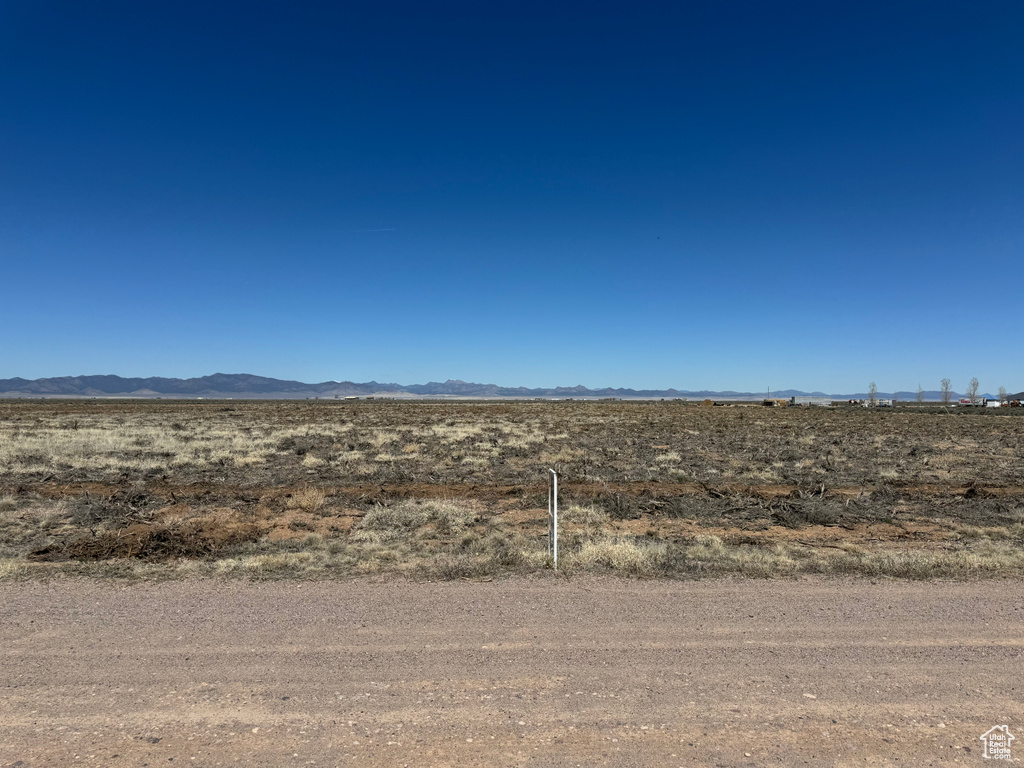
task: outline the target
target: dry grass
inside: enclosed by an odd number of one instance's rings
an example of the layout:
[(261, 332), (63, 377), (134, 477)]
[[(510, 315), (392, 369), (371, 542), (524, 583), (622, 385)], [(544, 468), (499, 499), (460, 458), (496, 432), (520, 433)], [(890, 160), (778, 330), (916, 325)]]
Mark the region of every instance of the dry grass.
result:
[[(101, 402), (0, 403), (0, 580), (63, 573), (151, 578), (203, 576), (335, 578), (374, 572), (424, 578), (478, 578), (550, 571), (545, 542), (543, 480), (546, 467), (556, 465), (563, 479), (561, 570), (566, 574), (605, 572), (640, 578), (787, 577), (810, 573), (918, 578), (969, 578), (1024, 574), (1024, 470), (1017, 459), (1024, 432), (1024, 414), (953, 416), (945, 413), (692, 408), (672, 403), (379, 403), (354, 405), (286, 403), (121, 403)], [(691, 483), (690, 490), (660, 487), (672, 483)], [(940, 490), (911, 491), (915, 484)]]
[(601, 482), (671, 481), (681, 476), (696, 482), (744, 482), (852, 485), (888, 480), (909, 483), (1024, 483), (1017, 447), (1024, 436), (1024, 419), (1018, 414), (949, 414), (941, 412), (874, 412), (868, 409), (707, 409), (671, 403), (408, 403), (320, 404), (314, 408), (304, 403), (201, 403), (0, 402), (0, 466), (8, 479), (30, 480), (53, 475), (66, 479), (143, 479), (157, 475), (183, 483), (213, 477), (243, 483), (255, 477), (296, 485), (312, 471), (323, 482), (395, 481), (533, 483), (542, 464), (556, 464), (563, 473)]
[[(70, 507), (63, 501), (13, 505), (8, 500), (0, 517), (0, 535), (5, 547), (0, 553), (0, 580), (62, 573), (140, 578), (178, 578), (208, 576), (256, 578), (331, 578), (376, 573), (431, 578), (488, 578), (503, 574), (551, 571), (544, 535), (528, 534), (492, 515), (480, 502), (447, 500), (406, 501), (371, 506), (351, 531), (328, 535), (309, 533), (300, 538), (274, 541), (264, 538), (224, 539), (227, 550), (210, 556), (163, 556), (158, 553), (184, 551), (203, 516), (165, 517), (146, 531), (150, 550), (139, 549), (135, 557), (72, 557), (54, 562), (33, 562), (26, 553), (64, 539), (81, 540), (74, 519), (96, 520), (94, 511)], [(598, 505), (568, 504), (563, 510), (560, 568), (566, 576), (597, 572), (637, 578), (696, 578), (732, 575), (755, 578), (793, 577), (803, 574), (847, 575), (917, 579), (1019, 576), (1024, 572), (1024, 525), (1017, 510), (1005, 527), (954, 526), (944, 548), (906, 549), (893, 544), (817, 546), (766, 538), (729, 542), (714, 533), (671, 539), (622, 533), (610, 513)], [(307, 487), (292, 497), (311, 511), (325, 513), (326, 492)], [(105, 545), (104, 531), (118, 532), (116, 520), (105, 511), (86, 552)], [(129, 539), (118, 533), (115, 540), (124, 546)], [(130, 538), (139, 525), (123, 529)], [(149, 550), (158, 556), (143, 556)]]
[[(391, 515), (388, 531), (405, 531), (397, 535), (381, 535), (378, 530), (365, 530), (344, 541), (312, 535), (285, 548), (263, 541), (233, 555), (212, 559), (188, 559), (157, 563), (118, 559), (92, 562), (36, 563), (17, 557), (0, 558), (0, 581), (59, 574), (138, 578), (238, 577), (256, 579), (285, 578), (334, 578), (373, 574), (391, 574), (433, 579), (486, 578), (507, 574), (553, 572), (544, 542), (493, 529), (479, 535), (465, 536), (439, 548), (401, 519)], [(911, 551), (889, 547), (868, 551), (857, 549), (817, 549), (781, 544), (764, 547), (725, 544), (718, 536), (703, 536), (691, 542), (663, 542), (640, 537), (619, 536), (607, 531), (563, 546), (559, 571), (569, 576), (600, 572), (635, 578), (700, 578), (726, 576), (757, 578), (786, 578), (809, 574), (908, 579), (965, 579), (1020, 576), (1024, 571), (1024, 551), (1018, 544), (994, 543), (948, 551)]]
[(292, 498), (295, 503), (300, 509), (311, 513), (320, 510), (324, 505), (326, 501), (327, 495), (324, 490), (317, 488), (304, 488), (294, 494)]
[(659, 575), (664, 569), (667, 547), (664, 542), (650, 542), (634, 539), (626, 539), (609, 536), (603, 536), (598, 538), (587, 540), (577, 549), (568, 553), (564, 559), (566, 568), (571, 572), (606, 570), (632, 576), (650, 576)]

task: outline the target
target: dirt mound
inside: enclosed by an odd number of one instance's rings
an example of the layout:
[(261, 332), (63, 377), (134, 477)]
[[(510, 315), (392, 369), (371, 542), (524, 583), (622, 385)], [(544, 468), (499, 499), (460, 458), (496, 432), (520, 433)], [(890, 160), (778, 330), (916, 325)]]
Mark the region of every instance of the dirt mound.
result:
[(255, 524), (245, 521), (234, 510), (214, 510), (201, 517), (137, 523), (121, 529), (80, 536), (62, 544), (52, 545), (33, 551), (28, 558), (37, 561), (82, 560), (102, 560), (116, 558), (161, 561), (179, 558), (198, 558), (216, 556), (228, 547), (257, 539), (260, 532)]

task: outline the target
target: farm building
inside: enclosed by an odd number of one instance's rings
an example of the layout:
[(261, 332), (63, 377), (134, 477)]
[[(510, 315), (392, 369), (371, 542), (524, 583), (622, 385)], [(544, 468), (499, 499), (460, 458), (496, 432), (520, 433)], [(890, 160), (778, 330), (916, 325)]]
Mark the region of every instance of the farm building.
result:
[(832, 401), (830, 397), (807, 396), (795, 396), (790, 398), (789, 404), (793, 406), (807, 406), (832, 407)]

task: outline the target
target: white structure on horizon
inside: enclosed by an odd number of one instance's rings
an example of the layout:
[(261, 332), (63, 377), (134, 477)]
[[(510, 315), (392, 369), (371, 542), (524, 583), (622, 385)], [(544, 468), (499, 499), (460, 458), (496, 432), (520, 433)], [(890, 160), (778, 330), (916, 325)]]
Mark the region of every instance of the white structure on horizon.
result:
[(830, 397), (810, 396), (793, 396), (790, 400), (790, 405), (797, 406), (808, 406), (831, 407), (833, 402)]

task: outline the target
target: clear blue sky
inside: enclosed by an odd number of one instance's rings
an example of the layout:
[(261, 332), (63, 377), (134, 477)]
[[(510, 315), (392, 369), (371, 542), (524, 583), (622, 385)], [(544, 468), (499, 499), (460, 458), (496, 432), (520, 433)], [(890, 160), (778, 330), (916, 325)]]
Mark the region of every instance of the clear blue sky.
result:
[(93, 374), (195, 376), (223, 370), (298, 379), (418, 382), (451, 378), (502, 384), (863, 391), (873, 379), (881, 390), (936, 388), (944, 375), (962, 392), (973, 375), (986, 391), (1024, 389), (1020, 335), (1024, 267), (1024, 3), (546, 2), (0, 2), (0, 377)]

